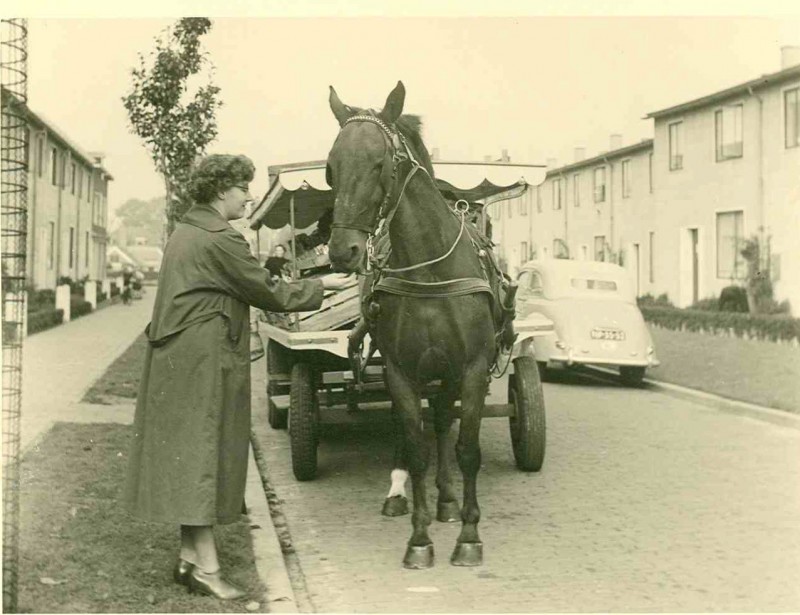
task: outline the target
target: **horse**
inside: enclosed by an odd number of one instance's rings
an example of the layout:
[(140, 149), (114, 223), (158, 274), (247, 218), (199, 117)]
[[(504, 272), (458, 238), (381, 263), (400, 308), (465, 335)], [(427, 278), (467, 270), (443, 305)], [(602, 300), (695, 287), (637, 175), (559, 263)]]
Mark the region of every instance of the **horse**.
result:
[[(335, 194), (329, 256), (335, 271), (360, 272), (368, 260), (375, 271), (369, 301), (373, 313), (369, 331), (385, 363), (386, 384), (400, 431), (399, 450), (410, 475), (413, 495), (412, 531), (403, 560), (405, 568), (424, 569), (434, 566), (434, 549), (428, 530), (432, 520), (426, 500), (427, 444), (423, 433), (422, 400), (426, 385), (437, 379), (442, 383), (437, 393), (429, 398), (438, 448), (437, 489), (437, 519), (447, 521), (459, 515), (462, 526), (449, 562), (458, 566), (477, 566), (483, 563), (483, 546), (477, 530), (481, 515), (477, 495), (477, 477), (481, 462), (480, 427), (491, 368), (496, 357), (497, 337), (491, 291), (475, 243), (465, 228), (466, 201), (449, 206), (434, 184), (432, 164), (420, 134), (422, 121), (416, 116), (402, 115), (406, 89), (399, 81), (380, 112), (345, 105), (331, 85), (329, 103), (340, 129), (327, 158), (326, 176)], [(453, 420), (453, 406), (461, 398), (460, 428), (455, 448), (457, 461), (463, 476), (463, 500), (460, 508), (449, 474), (447, 443)], [(392, 249), (382, 263), (375, 255), (375, 242), (388, 236)], [(391, 495), (399, 493), (404, 477), (397, 460)]]

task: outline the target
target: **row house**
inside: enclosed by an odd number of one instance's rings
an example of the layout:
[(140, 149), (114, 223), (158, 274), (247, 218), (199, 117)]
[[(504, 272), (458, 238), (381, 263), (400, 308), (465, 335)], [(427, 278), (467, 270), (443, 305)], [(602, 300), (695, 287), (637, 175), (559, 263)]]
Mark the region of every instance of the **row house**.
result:
[(623, 147), (619, 135), (612, 135), (609, 151), (585, 160), (579, 147), (573, 163), (560, 166), (549, 164), (545, 181), (519, 198), (489, 205), (496, 242), (512, 273), (527, 259), (556, 257), (615, 261), (629, 268), (638, 294), (667, 295), (674, 304), (685, 307), (704, 297), (718, 295), (725, 286), (744, 283), (748, 271), (740, 252), (743, 240), (757, 235), (769, 248), (769, 267), (777, 300), (789, 299), (796, 314), (800, 306), (800, 243), (797, 239), (800, 221), (800, 50), (783, 49), (783, 69), (709, 95), (647, 114), (653, 121), (653, 138)]
[(108, 186), (113, 177), (102, 165), (103, 154), (85, 152), (75, 144), (60, 130), (29, 109), (28, 114), (28, 209), (27, 278), (37, 288), (54, 288), (61, 276), (77, 280), (86, 278), (100, 280), (105, 277), (108, 236)]

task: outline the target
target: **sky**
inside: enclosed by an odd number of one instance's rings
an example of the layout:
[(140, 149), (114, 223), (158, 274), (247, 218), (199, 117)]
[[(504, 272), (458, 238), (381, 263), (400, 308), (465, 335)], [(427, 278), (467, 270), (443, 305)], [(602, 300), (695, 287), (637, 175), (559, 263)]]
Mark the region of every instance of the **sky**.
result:
[[(439, 16), (408, 10), (366, 16), (355, 11), (338, 17), (319, 10), (297, 18), (286, 6), (269, 16), (253, 14), (252, 4), (212, 17), (213, 27), (202, 43), (214, 65), (213, 79), (220, 88), (224, 105), (217, 113), (219, 136), (208, 153), (246, 153), (258, 168), (251, 192), (258, 197), (267, 190), (267, 165), (325, 158), (338, 129), (328, 105), (328, 86), (333, 84), (344, 103), (379, 109), (398, 80), (407, 88), (405, 111), (423, 116), (425, 144), (448, 160), (481, 160), (507, 149), (512, 161), (525, 163), (572, 162), (574, 147), (585, 146), (587, 157), (608, 149), (611, 133), (622, 133), (624, 146), (652, 136), (652, 121), (643, 119), (646, 114), (780, 69), (780, 46), (800, 44), (800, 16), (777, 12), (739, 16), (612, 15), (586, 10), (583, 15), (537, 14), (498, 0), (494, 16), (439, 10)], [(29, 17), (29, 104), (84, 150), (105, 152), (105, 166), (114, 177), (108, 198), (111, 211), (130, 198), (150, 199), (163, 193), (163, 184), (139, 138), (131, 133), (121, 99), (130, 89), (130, 69), (154, 48), (154, 38), (181, 15), (199, 12), (179, 7), (180, 11), (167, 17), (118, 17), (76, 10), (74, 17), (52, 9), (57, 18)]]

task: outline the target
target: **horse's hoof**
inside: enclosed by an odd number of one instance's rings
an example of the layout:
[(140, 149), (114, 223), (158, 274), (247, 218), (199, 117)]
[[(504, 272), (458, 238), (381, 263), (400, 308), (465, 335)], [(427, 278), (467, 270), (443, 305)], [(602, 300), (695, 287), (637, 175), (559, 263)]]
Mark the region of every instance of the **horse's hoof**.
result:
[(382, 515), (392, 517), (405, 515), (409, 513), (407, 497), (398, 494), (397, 496), (387, 497), (384, 502), (382, 510)]
[(439, 502), (437, 505), (437, 521), (442, 522), (453, 522), (460, 521), (460, 508), (457, 502)]
[(421, 546), (408, 545), (403, 562), (404, 567), (408, 569), (425, 569), (433, 567), (434, 563), (434, 551), (433, 544)]
[(451, 564), (455, 566), (480, 566), (483, 562), (483, 544), (480, 542), (470, 543), (464, 542), (457, 544), (451, 557)]

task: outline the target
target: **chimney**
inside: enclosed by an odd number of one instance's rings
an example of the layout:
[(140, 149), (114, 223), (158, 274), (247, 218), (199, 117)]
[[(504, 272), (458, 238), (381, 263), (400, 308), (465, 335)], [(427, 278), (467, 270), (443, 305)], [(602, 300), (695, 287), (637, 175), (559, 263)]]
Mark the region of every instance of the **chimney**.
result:
[(800, 64), (800, 46), (781, 46), (781, 70), (784, 70), (793, 66)]
[(610, 134), (610, 150), (612, 151), (618, 149), (622, 147), (622, 135), (618, 133)]
[(547, 169), (550, 170), (555, 168), (559, 165), (558, 164), (557, 158), (547, 158), (546, 161)]
[(584, 146), (574, 147), (574, 162), (579, 162), (585, 159), (586, 150)]
[(501, 162), (510, 162), (510, 158), (508, 154), (508, 150), (506, 149), (502, 149), (501, 156)]
[(432, 161), (433, 160), (439, 160), (440, 153), (439, 152), (439, 148), (434, 147), (431, 152), (430, 156)]

